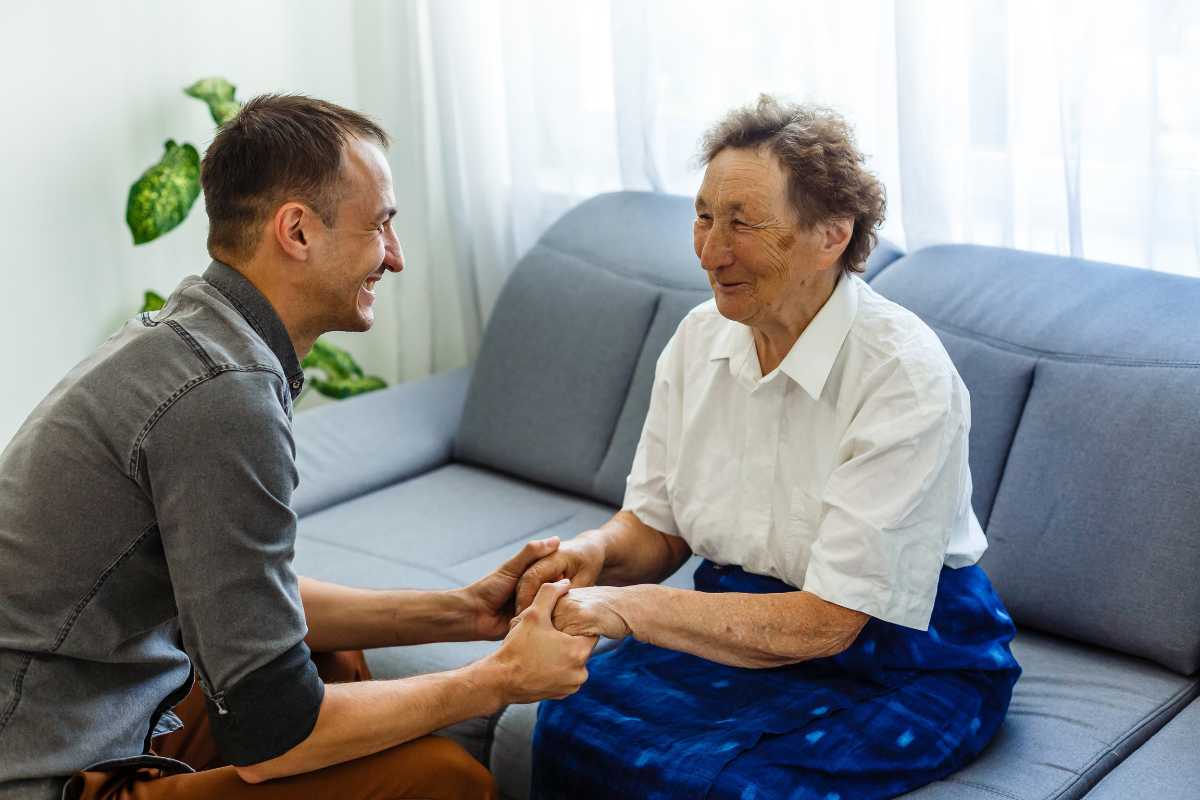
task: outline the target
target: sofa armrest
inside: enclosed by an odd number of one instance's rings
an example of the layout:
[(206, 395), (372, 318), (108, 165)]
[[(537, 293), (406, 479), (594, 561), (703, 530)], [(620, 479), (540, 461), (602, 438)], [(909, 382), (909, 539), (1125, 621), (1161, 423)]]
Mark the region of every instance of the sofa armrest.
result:
[(470, 368), (461, 368), (298, 413), (293, 423), (300, 484), (293, 498), (293, 508), (300, 517), (425, 472), (450, 461), (453, 439), (459, 425), (470, 376)]

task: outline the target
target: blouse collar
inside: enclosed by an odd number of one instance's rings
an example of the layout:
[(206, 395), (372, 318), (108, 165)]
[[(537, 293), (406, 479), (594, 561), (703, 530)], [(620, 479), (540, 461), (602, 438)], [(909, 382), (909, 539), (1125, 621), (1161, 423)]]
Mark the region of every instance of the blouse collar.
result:
[(750, 328), (744, 324), (727, 321), (722, 332), (715, 339), (711, 359), (728, 359), (731, 373), (753, 389), (774, 379), (777, 374), (785, 375), (800, 386), (814, 400), (819, 398), (856, 315), (859, 301), (859, 278), (843, 273), (830, 297), (807, 326), (776, 370), (763, 377), (757, 358), (757, 354)]

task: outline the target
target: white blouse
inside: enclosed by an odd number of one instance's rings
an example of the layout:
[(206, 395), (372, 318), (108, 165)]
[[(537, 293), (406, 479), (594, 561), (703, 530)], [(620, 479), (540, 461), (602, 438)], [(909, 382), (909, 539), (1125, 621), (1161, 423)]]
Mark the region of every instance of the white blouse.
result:
[(972, 485), (968, 464), (969, 394), (936, 335), (912, 313), (882, 297), (856, 276), (843, 276), (829, 299), (775, 370), (763, 376), (749, 327), (722, 318), (711, 299), (688, 313), (658, 359), (650, 406), (627, 485), (624, 506), (656, 530), (683, 537), (696, 554), (723, 565), (735, 564), (753, 573), (775, 577), (828, 601), (900, 625), (923, 630), (928, 626), (942, 566), (959, 567), (976, 563), (988, 545), (970, 504)]

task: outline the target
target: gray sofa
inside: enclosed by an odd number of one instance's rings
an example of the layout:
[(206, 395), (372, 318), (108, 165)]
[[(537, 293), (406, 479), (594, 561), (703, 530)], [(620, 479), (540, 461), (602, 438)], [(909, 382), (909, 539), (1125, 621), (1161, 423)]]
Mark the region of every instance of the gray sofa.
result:
[[(971, 245), (935, 247), (905, 255), (883, 242), (872, 256), (866, 276), (877, 290), (917, 313), (940, 334), (972, 394), (974, 507), (990, 539), (983, 562), (1021, 629), (1013, 648), (1024, 668), (1005, 726), (984, 755), (964, 771), (909, 795), (921, 799), (1197, 798), (1200, 789), (1200, 484), (1200, 280), (1095, 263)], [(359, 586), (441, 588), (462, 585), (492, 569), (530, 537), (571, 536), (605, 520), (619, 504), (646, 409), (655, 359), (684, 313), (710, 294), (691, 245), (691, 200), (637, 192), (595, 196), (563, 217), (517, 266), (498, 299), (476, 365), (298, 415), (295, 425), (301, 484), (296, 500), (301, 519), (296, 558), (300, 573)], [(513, 706), (491, 719), (470, 720), (447, 731), (491, 767), (506, 798), (527, 796), (535, 706)], [(367, 654), (376, 677), (396, 677), (455, 667), (485, 654), (493, 645), (475, 642), (389, 649)], [(669, 580), (689, 587), (694, 560)]]

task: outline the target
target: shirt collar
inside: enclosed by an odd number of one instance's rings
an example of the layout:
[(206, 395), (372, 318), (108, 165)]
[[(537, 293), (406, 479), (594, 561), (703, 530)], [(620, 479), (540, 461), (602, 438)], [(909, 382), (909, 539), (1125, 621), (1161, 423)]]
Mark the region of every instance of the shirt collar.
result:
[[(806, 327), (776, 371), (789, 377), (814, 399), (819, 398), (856, 315), (859, 303), (857, 277), (842, 274), (830, 297)], [(729, 322), (713, 342), (710, 359), (729, 359), (729, 368), (736, 377), (748, 371), (756, 378), (760, 375), (754, 341), (749, 327), (740, 323)], [(774, 378), (773, 374), (761, 377), (765, 382)]]
[(269, 301), (247, 278), (234, 268), (222, 262), (214, 260), (203, 275), (204, 280), (218, 290), (246, 320), (273, 352), (283, 368), (294, 400), (303, 386), (304, 376), (302, 368), (287, 330)]

